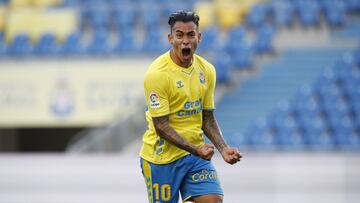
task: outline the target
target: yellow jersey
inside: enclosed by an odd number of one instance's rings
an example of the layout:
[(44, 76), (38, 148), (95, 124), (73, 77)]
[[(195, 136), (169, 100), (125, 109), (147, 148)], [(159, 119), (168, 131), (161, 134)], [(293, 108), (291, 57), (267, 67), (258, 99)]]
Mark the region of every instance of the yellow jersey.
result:
[(157, 164), (166, 164), (174, 161), (190, 153), (179, 148), (157, 135), (155, 128), (153, 124), (152, 117), (159, 117), (169, 115), (169, 125), (181, 136), (186, 140), (196, 146), (200, 146), (204, 145), (204, 140), (202, 128), (202, 110), (215, 110), (214, 99), (214, 92), (216, 80), (216, 75), (214, 66), (198, 55), (193, 55), (193, 62), (191, 66), (187, 68), (181, 67), (173, 62), (169, 51), (156, 59), (150, 66), (145, 76), (144, 85), (147, 108), (145, 115), (148, 123), (148, 130), (144, 133), (143, 140), (143, 144), (140, 152), (140, 156), (147, 161)]

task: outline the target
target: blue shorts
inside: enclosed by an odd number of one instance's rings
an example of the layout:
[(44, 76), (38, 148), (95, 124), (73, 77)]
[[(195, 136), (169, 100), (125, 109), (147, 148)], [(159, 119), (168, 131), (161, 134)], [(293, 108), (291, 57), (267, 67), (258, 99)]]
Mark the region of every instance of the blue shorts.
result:
[(220, 185), (216, 171), (211, 162), (190, 154), (168, 164), (153, 164), (141, 158), (140, 162), (148, 193), (149, 203), (177, 203), (179, 199), (179, 190), (183, 201), (189, 200), (190, 198), (208, 194), (217, 194), (224, 195)]

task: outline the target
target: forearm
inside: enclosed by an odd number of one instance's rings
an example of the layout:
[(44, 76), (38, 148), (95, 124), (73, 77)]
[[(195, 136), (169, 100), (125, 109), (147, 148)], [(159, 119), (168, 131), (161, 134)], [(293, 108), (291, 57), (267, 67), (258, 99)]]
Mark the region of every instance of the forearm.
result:
[(219, 126), (215, 117), (212, 111), (203, 111), (203, 120), (202, 129), (204, 132), (204, 133), (210, 140), (220, 152), (221, 152), (223, 148), (228, 147), (228, 146), (225, 141)]
[(153, 118), (154, 123), (156, 131), (159, 136), (167, 141), (172, 144), (192, 154), (197, 155), (197, 147), (187, 141), (174, 130), (168, 123), (168, 117), (161, 117), (157, 118)]

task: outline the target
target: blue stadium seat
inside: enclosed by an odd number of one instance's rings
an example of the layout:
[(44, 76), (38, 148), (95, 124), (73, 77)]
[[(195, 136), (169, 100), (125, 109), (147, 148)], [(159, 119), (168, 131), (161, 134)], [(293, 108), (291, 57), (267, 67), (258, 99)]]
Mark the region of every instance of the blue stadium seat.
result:
[(203, 54), (209, 52), (216, 52), (219, 48), (220, 50), (218, 39), (219, 41), (219, 34), (220, 32), (218, 27), (216, 26), (212, 26), (205, 28), (202, 32), (202, 39), (199, 45), (197, 50), (198, 52)]
[(139, 49), (136, 43), (134, 30), (132, 29), (130, 29), (123, 32), (119, 33), (119, 35), (114, 47), (113, 46), (113, 51), (114, 53), (125, 54), (133, 54), (137, 52), (138, 52)]
[(266, 23), (267, 23), (267, 18), (270, 13), (272, 4), (267, 3), (264, 3), (260, 4), (256, 4), (251, 8), (249, 13), (247, 15), (246, 21), (248, 26), (253, 27), (251, 28), (256, 28)]
[(358, 68), (360, 68), (360, 46), (354, 51), (353, 55), (355, 63)]
[(2, 32), (0, 32), (0, 58), (6, 55), (6, 46), (4, 38), (4, 33)]
[(15, 36), (14, 40), (10, 43), (8, 47), (8, 51), (9, 55), (17, 57), (21, 57), (28, 56), (31, 54), (33, 49), (32, 48), (30, 41), (29, 35), (25, 33), (21, 34), (19, 34)]
[(255, 148), (261, 150), (273, 150), (277, 148), (276, 144), (277, 140), (276, 135), (274, 131), (268, 124), (265, 118), (258, 118), (250, 128), (247, 133), (247, 135), (249, 139), (249, 143)]
[(226, 83), (230, 81), (231, 69), (231, 65), (230, 56), (224, 52), (223, 52), (219, 54), (218, 54), (214, 60), (214, 63), (213, 63), (216, 69), (217, 73), (217, 81), (220, 83)]
[(314, 125), (309, 128), (305, 130), (305, 136), (307, 141), (306, 141), (311, 149), (316, 150), (324, 150), (333, 149), (334, 147), (334, 139), (332, 134), (328, 129), (323, 126), (320, 126)]
[(231, 135), (225, 135), (227, 136), (226, 139), (228, 143), (232, 146), (241, 148), (242, 149), (249, 144), (249, 139), (247, 135), (247, 134), (240, 133), (236, 133)]
[(294, 8), (292, 4), (287, 0), (273, 0), (271, 4), (271, 11), (273, 19), (273, 21), (275, 24), (275, 25), (280, 27), (287, 26), (291, 26), (293, 22), (294, 14)]
[(34, 50), (35, 54), (43, 56), (48, 56), (53, 55), (58, 53), (59, 49), (59, 48), (57, 45), (56, 38), (54, 34), (52, 33), (46, 33), (42, 34), (38, 42), (34, 48)]
[(9, 0), (0, 0), (0, 5), (3, 4), (3, 5), (7, 5), (9, 2)]
[(88, 11), (88, 17), (90, 25), (93, 30), (105, 29), (109, 29), (110, 27), (110, 14), (109, 10), (104, 8), (100, 8), (94, 7), (95, 8), (90, 8)]
[(360, 11), (360, 1), (356, 0), (348, 0), (344, 1), (346, 8), (346, 10), (352, 13), (356, 13), (356, 12)]
[(166, 45), (165, 45), (163, 40), (165, 36), (162, 36), (162, 31), (155, 27), (151, 28), (153, 29), (149, 28), (147, 33), (145, 33), (145, 38), (142, 47), (142, 51), (146, 53), (153, 53), (157, 54), (166, 51)]
[(194, 5), (196, 1), (197, 0), (174, 0), (170, 1), (166, 0), (160, 0), (160, 5), (162, 5), (162, 17), (163, 15), (166, 19), (172, 13), (178, 10), (185, 10), (185, 11), (189, 10), (193, 10)]
[(76, 32), (71, 34), (65, 39), (65, 42), (61, 45), (60, 49), (60, 53), (64, 55), (79, 55), (84, 53), (84, 49), (81, 42), (82, 35), (80, 32)]
[(272, 45), (273, 37), (275, 33), (275, 30), (273, 26), (267, 24), (262, 26), (261, 26), (257, 32), (255, 41), (253, 46), (254, 46), (256, 53), (260, 54), (267, 53), (274, 51), (274, 49)]
[(280, 128), (284, 131), (279, 131), (277, 134), (277, 142), (280, 146), (281, 149), (290, 150), (297, 150), (304, 149), (306, 144), (303, 132), (302, 131), (300, 128), (296, 128), (286, 129), (286, 127), (284, 128)]
[(348, 149), (359, 148), (360, 146), (360, 135), (357, 131), (356, 126), (350, 117), (348, 117), (338, 121), (332, 126), (335, 144), (336, 143), (340, 149)]
[(242, 26), (237, 26), (232, 28), (231, 28), (227, 34), (227, 38), (225, 42), (224, 43), (223, 49), (229, 54), (231, 54), (235, 52), (239, 47), (243, 45), (244, 37), (245, 39), (246, 32), (245, 28)]
[(239, 47), (231, 53), (231, 58), (232, 62), (231, 62), (234, 67), (238, 69), (243, 69), (250, 68), (253, 66), (254, 60), (254, 51), (251, 45), (246, 43), (247, 42), (243, 42)]
[(345, 23), (346, 12), (346, 8), (344, 3), (343, 1), (335, 0), (330, 0), (326, 1), (322, 1), (325, 3), (324, 8), (324, 10), (325, 18), (328, 24), (333, 27), (340, 26), (344, 25)]
[(153, 26), (160, 27), (161, 14), (161, 10), (160, 7), (155, 4), (146, 4), (141, 7), (141, 15), (144, 29), (151, 29)]
[(304, 26), (306, 27), (311, 26), (318, 26), (320, 21), (320, 9), (319, 5), (317, 1), (305, 0), (303, 1), (296, 1), (295, 5), (298, 11), (300, 23)]
[(113, 14), (113, 19), (115, 26), (119, 32), (125, 31), (129, 29), (133, 29), (134, 26), (135, 28), (136, 18), (136, 14), (135, 9), (133, 4), (128, 4), (115, 5), (114, 7)]
[(108, 34), (107, 30), (97, 30), (93, 35), (92, 39), (90, 43), (87, 48), (87, 53), (93, 55), (104, 55), (109, 54), (111, 50), (108, 43), (109, 33)]

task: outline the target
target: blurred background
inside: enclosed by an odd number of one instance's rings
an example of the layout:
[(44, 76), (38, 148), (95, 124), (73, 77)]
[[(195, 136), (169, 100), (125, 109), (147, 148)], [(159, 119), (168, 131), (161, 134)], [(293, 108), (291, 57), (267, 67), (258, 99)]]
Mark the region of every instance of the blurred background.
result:
[(225, 191), (225, 202), (233, 203), (244, 202), (275, 203), (284, 202), (359, 203), (360, 194), (360, 1), (354, 0), (132, 0), (0, 0), (0, 203), (134, 203), (147, 202), (146, 190), (139, 166), (138, 152), (140, 148), (142, 135), (147, 127), (144, 117), (146, 109), (143, 93), (143, 76), (148, 66), (156, 57), (170, 48), (167, 39), (169, 14), (179, 9), (196, 11), (200, 17), (200, 27), (203, 37), (197, 52), (214, 64), (217, 70), (216, 115), (228, 144), (240, 148), (245, 158), (240, 164), (233, 166), (226, 165), (218, 154), (213, 158)]

